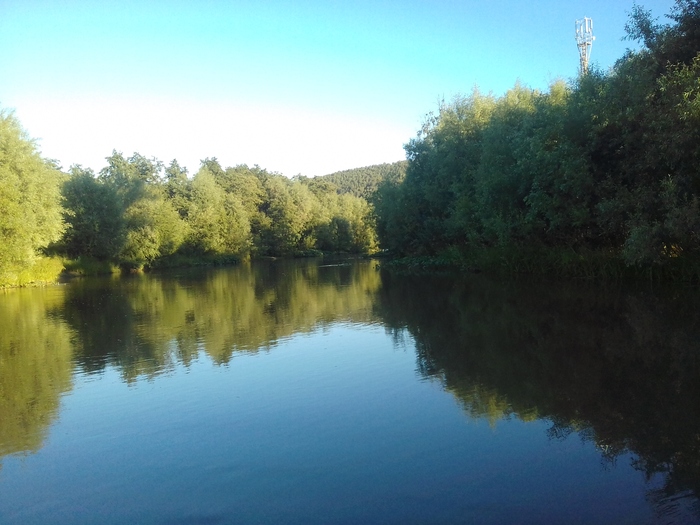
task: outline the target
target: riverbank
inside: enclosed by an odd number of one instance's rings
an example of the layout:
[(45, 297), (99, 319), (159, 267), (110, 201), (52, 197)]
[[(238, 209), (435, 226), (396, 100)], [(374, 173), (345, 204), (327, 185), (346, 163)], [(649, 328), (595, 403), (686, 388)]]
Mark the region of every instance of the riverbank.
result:
[(476, 249), (466, 250), (449, 249), (437, 255), (415, 256), (402, 257), (398, 256), (389, 256), (382, 263), (383, 267), (395, 271), (412, 273), (427, 272), (459, 272), (484, 273), (502, 276), (544, 276), (575, 280), (608, 282), (613, 281), (634, 281), (679, 282), (693, 284), (700, 284), (700, 261), (687, 257), (671, 257), (662, 264), (642, 266), (626, 264), (618, 254), (611, 251), (593, 250), (553, 249), (514, 247), (509, 248), (493, 247), (481, 247)]

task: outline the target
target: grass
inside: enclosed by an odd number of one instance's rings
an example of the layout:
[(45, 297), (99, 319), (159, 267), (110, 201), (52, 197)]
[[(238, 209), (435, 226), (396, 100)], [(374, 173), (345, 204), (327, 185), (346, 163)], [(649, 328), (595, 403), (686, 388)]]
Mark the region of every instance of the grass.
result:
[(72, 276), (88, 276), (107, 275), (119, 273), (121, 270), (119, 266), (113, 262), (100, 260), (90, 257), (83, 256), (76, 259), (66, 259), (62, 262), (65, 268), (65, 274)]
[(15, 269), (9, 268), (0, 275), (0, 288), (30, 286), (37, 286), (51, 284), (57, 282), (60, 275), (64, 268), (64, 262), (58, 257), (39, 257), (32, 265), (19, 269)]

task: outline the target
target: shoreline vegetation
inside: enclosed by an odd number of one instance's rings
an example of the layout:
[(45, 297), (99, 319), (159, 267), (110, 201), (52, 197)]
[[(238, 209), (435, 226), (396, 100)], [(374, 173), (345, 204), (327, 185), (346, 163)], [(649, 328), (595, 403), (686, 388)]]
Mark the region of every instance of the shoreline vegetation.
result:
[(75, 164), (65, 171), (54, 161), (43, 158), (11, 112), (0, 110), (0, 288), (55, 281), (62, 270), (73, 276), (187, 266), (227, 264), (264, 257), (318, 256), (329, 253), (384, 256), (384, 266), (409, 271), (433, 271), (449, 268), (461, 271), (554, 276), (590, 280), (643, 279), (700, 283), (700, 9), (698, 1), (677, 0), (663, 25), (639, 5), (633, 5), (626, 28), (628, 39), (642, 45), (638, 51), (628, 50), (608, 72), (593, 68), (573, 80), (553, 82), (546, 93), (517, 84), (500, 97), (478, 91), (441, 103), (437, 112), (428, 114), (416, 137), (405, 143), (406, 161), (344, 171), (320, 177), (285, 177), (256, 166), (222, 167), (215, 157), (204, 159), (194, 175), (173, 160), (168, 165), (135, 152), (130, 158), (115, 150), (98, 173)]
[(399, 183), (384, 182), (373, 197), (381, 247), (401, 259), (388, 265), (419, 269), (445, 266), (510, 274), (534, 274), (593, 280), (646, 279), (700, 283), (700, 52), (700, 2), (677, 0), (664, 24), (638, 5), (633, 6), (626, 26), (627, 38), (640, 44), (640, 50), (628, 50), (607, 73), (594, 67), (570, 82), (555, 81), (546, 93), (517, 84), (500, 98), (474, 90), (470, 95), (441, 103), (437, 112), (428, 115), (417, 136), (405, 145), (408, 162), (405, 179)]
[(449, 251), (438, 255), (392, 257), (388, 254), (382, 264), (382, 268), (399, 273), (419, 274), (424, 273), (486, 273), (490, 275), (504, 278), (519, 277), (547, 278), (576, 281), (595, 282), (620, 282), (624, 281), (682, 283), (695, 285), (700, 284), (700, 260), (685, 258), (675, 260), (663, 265), (654, 266), (628, 265), (616, 254), (592, 251), (581, 253), (570, 251), (536, 250), (532, 249), (526, 253), (510, 251), (509, 249), (489, 248), (480, 251), (461, 254)]

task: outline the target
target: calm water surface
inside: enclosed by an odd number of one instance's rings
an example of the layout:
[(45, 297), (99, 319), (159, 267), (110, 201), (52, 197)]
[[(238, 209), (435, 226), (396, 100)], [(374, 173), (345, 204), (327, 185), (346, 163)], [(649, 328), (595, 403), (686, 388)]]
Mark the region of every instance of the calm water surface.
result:
[(224, 269), (120, 278), (86, 279), (51, 288), (14, 290), (0, 294), (0, 523), (115, 523), (200, 524), (249, 523), (589, 523), (593, 524), (700, 523), (700, 319), (695, 291), (606, 290), (591, 287), (492, 282), (482, 276), (403, 277), (384, 273), (371, 261), (342, 264), (276, 261)]

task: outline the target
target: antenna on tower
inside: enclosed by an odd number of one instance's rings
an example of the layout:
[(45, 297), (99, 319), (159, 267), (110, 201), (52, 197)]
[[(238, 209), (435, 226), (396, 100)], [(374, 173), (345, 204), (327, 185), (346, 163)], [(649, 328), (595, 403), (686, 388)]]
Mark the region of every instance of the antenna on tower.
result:
[(582, 75), (586, 74), (588, 71), (588, 66), (592, 44), (595, 39), (592, 30), (593, 24), (591, 18), (585, 17), (575, 21), (575, 37), (576, 39), (580, 57), (580, 71)]

